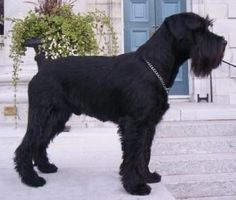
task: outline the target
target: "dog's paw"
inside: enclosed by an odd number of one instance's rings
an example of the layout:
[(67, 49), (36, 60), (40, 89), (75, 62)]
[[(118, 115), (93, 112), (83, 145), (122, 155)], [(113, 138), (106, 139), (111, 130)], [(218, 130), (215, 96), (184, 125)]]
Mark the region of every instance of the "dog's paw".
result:
[(22, 180), (23, 183), (29, 186), (36, 187), (40, 187), (46, 184), (46, 180), (44, 178), (37, 176), (39, 177), (35, 177), (31, 178), (33, 177), (27, 178), (23, 177)]
[(40, 171), (43, 173), (56, 173), (58, 171), (58, 167), (57, 169), (56, 165), (48, 163), (43, 165), (38, 164), (40, 165), (37, 165), (37, 167), (39, 170)]
[(161, 177), (158, 173), (154, 172), (152, 173), (148, 173), (146, 177), (145, 176), (145, 181), (148, 183), (156, 183), (161, 181)]
[(139, 184), (131, 187), (127, 186), (124, 186), (124, 187), (128, 193), (132, 194), (133, 195), (146, 195), (150, 194), (151, 190), (151, 187), (149, 185), (145, 184)]

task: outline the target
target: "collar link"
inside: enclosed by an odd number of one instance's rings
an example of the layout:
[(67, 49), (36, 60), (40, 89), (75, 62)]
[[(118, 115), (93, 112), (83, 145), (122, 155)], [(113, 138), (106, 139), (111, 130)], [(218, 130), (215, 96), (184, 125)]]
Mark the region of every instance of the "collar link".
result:
[(153, 72), (161, 83), (167, 94), (168, 95), (170, 88), (166, 87), (166, 85), (162, 77), (158, 72), (154, 66), (153, 66), (151, 62), (150, 64), (150, 60), (149, 62), (145, 57), (144, 60), (148, 66)]

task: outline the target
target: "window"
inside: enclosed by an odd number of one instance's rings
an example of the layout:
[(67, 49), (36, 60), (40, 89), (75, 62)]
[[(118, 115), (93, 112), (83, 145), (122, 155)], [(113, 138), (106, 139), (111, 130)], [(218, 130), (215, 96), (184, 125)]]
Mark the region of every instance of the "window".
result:
[(4, 0), (0, 0), (0, 35), (3, 35), (4, 33), (4, 26), (3, 22), (4, 12)]

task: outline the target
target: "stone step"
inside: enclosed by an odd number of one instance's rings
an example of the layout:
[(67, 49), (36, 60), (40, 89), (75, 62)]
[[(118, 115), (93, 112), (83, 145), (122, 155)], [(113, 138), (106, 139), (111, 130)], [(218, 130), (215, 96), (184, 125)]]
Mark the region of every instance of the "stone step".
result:
[(213, 103), (204, 103), (184, 102), (171, 102), (170, 100), (170, 108), (164, 116), (163, 119), (169, 121), (201, 121), (222, 120), (235, 120), (236, 118), (236, 105), (221, 104)]
[(27, 94), (28, 88), (28, 82), (19, 82), (15, 93), (15, 90), (12, 84), (5, 85), (1, 84), (3, 85), (0, 84), (0, 104), (12, 103), (14, 99), (14, 95), (16, 94), (18, 104), (19, 103), (26, 103), (28, 99), (28, 92)]
[[(202, 174), (225, 173), (236, 173), (236, 154), (234, 153), (225, 154), (221, 153), (217, 153), (219, 154), (206, 154), (188, 155), (166, 156), (152, 156), (151, 162), (150, 164), (151, 168), (158, 172), (162, 175), (181, 175)], [(153, 152), (154, 155), (157, 152)]]
[[(19, 80), (19, 84), (26, 83), (28, 83), (37, 72), (37, 69), (33, 68), (31, 68), (27, 67), (26, 69), (19, 71), (19, 77), (18, 75)], [(10, 72), (4, 72), (6, 73), (1, 73), (0, 76), (0, 86), (3, 85), (11, 85), (12, 79), (12, 73)]]
[[(27, 103), (28, 97), (27, 95), (28, 85), (29, 82), (32, 78), (37, 72), (37, 67), (32, 65), (25, 65), (21, 66), (22, 70), (20, 71), (19, 72), (19, 78), (18, 82), (16, 95), (17, 97), (17, 102), (20, 103)], [(3, 69), (3, 73), (0, 74), (0, 103), (3, 104), (12, 104), (14, 100), (13, 96), (15, 95), (14, 88), (12, 82), (12, 75), (11, 71), (12, 69), (11, 67), (13, 66), (8, 66), (8, 68), (4, 67)]]
[(176, 200), (236, 200), (236, 196), (223, 196), (221, 197), (210, 197), (196, 198), (189, 198), (185, 199), (187, 198), (181, 199), (183, 198), (179, 199)]
[(206, 137), (174, 138), (155, 138), (154, 142), (153, 143), (153, 152), (156, 152), (152, 155), (168, 155), (189, 154), (201, 154), (222, 153), (236, 153), (236, 136), (217, 136), (215, 137)]
[(157, 127), (156, 132), (156, 136), (162, 138), (190, 137), (214, 136), (234, 136), (236, 133), (236, 120), (213, 120), (209, 121), (180, 121), (176, 122), (176, 121), (171, 122), (165, 121), (161, 122)]
[(236, 196), (236, 173), (221, 173), (223, 174), (219, 174), (197, 175), (191, 175), (165, 176), (163, 177), (163, 181), (169, 190), (175, 197), (180, 199), (197, 198), (215, 197)]

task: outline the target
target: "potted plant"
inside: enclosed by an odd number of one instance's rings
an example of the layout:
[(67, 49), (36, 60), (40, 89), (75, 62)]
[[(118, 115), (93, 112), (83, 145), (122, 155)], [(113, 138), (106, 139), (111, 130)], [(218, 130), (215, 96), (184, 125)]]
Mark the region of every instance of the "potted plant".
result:
[(37, 53), (35, 59), (37, 62), (40, 71), (40, 61), (43, 59), (54, 59), (74, 55), (114, 55), (118, 52), (117, 38), (110, 20), (103, 12), (96, 10), (93, 12), (88, 12), (84, 14), (75, 14), (73, 11), (73, 5), (74, 1), (69, 0), (64, 2), (61, 0), (38, 0), (37, 3), (31, 2), (27, 2), (35, 5), (35, 10), (30, 10), (23, 19), (9, 19), (13, 24), (12, 28), (10, 31), (11, 35), (10, 56), (13, 60), (13, 71), (12, 80), (15, 90), (14, 103), (16, 106), (16, 91), (20, 64), (22, 63), (22, 58), (25, 54), (27, 47), (33, 47)]

